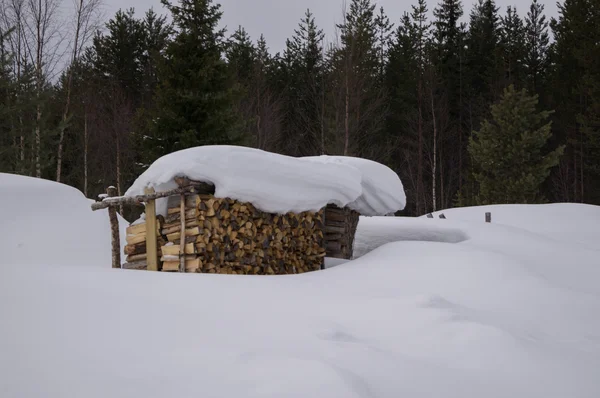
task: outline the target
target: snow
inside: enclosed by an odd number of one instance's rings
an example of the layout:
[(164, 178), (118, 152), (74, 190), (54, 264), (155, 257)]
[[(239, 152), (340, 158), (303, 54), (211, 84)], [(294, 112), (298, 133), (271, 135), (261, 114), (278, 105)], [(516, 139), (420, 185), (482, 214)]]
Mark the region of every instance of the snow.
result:
[[(87, 266), (89, 258), (101, 265), (111, 264), (111, 242), (110, 225), (107, 210), (92, 212), (90, 207), (93, 201), (86, 199), (81, 192), (69, 186), (45, 180), (8, 174), (0, 173), (0, 220), (2, 220), (1, 235), (2, 263), (21, 266), (54, 262), (64, 265)], [(125, 230), (126, 222), (121, 222), (121, 235), (122, 246), (125, 242)]]
[[(106, 212), (90, 212), (89, 203), (76, 191), (58, 184), (25, 178), (1, 176), (3, 219), (12, 216), (11, 229), (2, 228), (0, 248), (5, 256), (0, 264), (0, 395), (8, 397), (210, 397), (383, 397), (538, 398), (561, 397), (592, 398), (600, 396), (600, 247), (592, 242), (600, 233), (600, 208), (575, 205), (493, 207), (493, 223), (484, 223), (485, 208), (446, 210), (447, 220), (421, 218), (361, 217), (357, 237), (356, 260), (330, 263), (334, 268), (297, 276), (249, 276), (169, 274), (111, 269), (108, 242), (92, 243), (92, 230), (109, 237)], [(16, 248), (12, 230), (18, 225), (24, 230), (13, 232), (32, 245), (27, 264), (9, 253)], [(59, 252), (49, 249), (77, 225), (81, 236), (68, 235)], [(43, 207), (21, 199), (35, 191), (37, 198), (48, 197)], [(36, 232), (32, 226), (44, 227), (51, 224), (53, 236)], [(78, 246), (84, 246), (92, 255), (82, 257)], [(15, 224), (16, 218), (29, 221), (29, 225)]]
[[(368, 160), (336, 157), (296, 158), (244, 147), (230, 146), (203, 146), (183, 150), (169, 154), (157, 160), (137, 179), (125, 195), (132, 196), (144, 194), (144, 188), (152, 187), (159, 192), (176, 188), (174, 177), (185, 176), (193, 180), (215, 184), (215, 197), (226, 197), (252, 203), (261, 210), (273, 213), (316, 211), (330, 203), (343, 207), (347, 205), (365, 215), (382, 215), (404, 209), (405, 197), (403, 187), (397, 175), (387, 167)], [(157, 200), (157, 213), (165, 215), (167, 207), (167, 199)]]
[[(485, 213), (490, 212), (492, 216), (492, 223), (513, 226), (562, 241), (566, 240), (579, 243), (597, 249), (600, 245), (597, 235), (600, 219), (600, 215), (598, 211), (598, 206), (578, 204), (557, 203), (559, 204), (529, 205), (495, 205), (476, 207), (457, 208), (443, 211), (446, 217), (454, 220), (478, 222), (485, 219)], [(435, 217), (442, 213), (438, 212)]]
[(341, 164), (356, 168), (361, 176), (362, 193), (355, 201), (348, 204), (349, 208), (353, 209), (366, 216), (384, 215), (404, 209), (406, 205), (406, 197), (402, 183), (397, 173), (385, 166), (376, 162), (365, 159), (359, 158), (339, 156), (319, 156), (301, 158), (325, 164)]

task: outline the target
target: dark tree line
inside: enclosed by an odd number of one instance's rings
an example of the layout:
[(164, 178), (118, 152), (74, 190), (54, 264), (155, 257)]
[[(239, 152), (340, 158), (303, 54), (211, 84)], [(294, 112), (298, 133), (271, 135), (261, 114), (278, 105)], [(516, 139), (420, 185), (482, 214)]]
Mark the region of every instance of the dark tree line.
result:
[(405, 214), (418, 215), (437, 209), (473, 204), (547, 201), (600, 203), (600, 0), (566, 0), (560, 6), (558, 19), (546, 20), (543, 5), (533, 0), (528, 9), (499, 9), (493, 0), (479, 0), (469, 12), (467, 24), (461, 0), (441, 0), (435, 5), (419, 0), (398, 20), (393, 22), (373, 0), (350, 0), (334, 44), (327, 45), (312, 13), (308, 10), (282, 52), (272, 55), (263, 36), (254, 41), (241, 26), (231, 33), (219, 29), (220, 7), (211, 0), (164, 1), (172, 22), (150, 10), (138, 18), (133, 10), (119, 11), (100, 31), (90, 23), (94, 3), (81, 0), (65, 68), (56, 75), (48, 48), (38, 48), (48, 39), (28, 36), (34, 30), (25, 28), (41, 12), (24, 0), (1, 0), (5, 11), (0, 20), (0, 170), (58, 180), (78, 188), (91, 198), (112, 184), (122, 193), (139, 173), (159, 156), (186, 147), (211, 144), (247, 145), (292, 156), (328, 154), (365, 157), (385, 164), (397, 171), (404, 183), (409, 202)]

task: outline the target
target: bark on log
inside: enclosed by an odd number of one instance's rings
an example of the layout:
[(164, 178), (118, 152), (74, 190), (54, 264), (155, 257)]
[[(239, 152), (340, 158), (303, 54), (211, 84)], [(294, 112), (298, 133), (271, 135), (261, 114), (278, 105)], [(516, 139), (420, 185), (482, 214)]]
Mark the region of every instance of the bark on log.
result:
[[(112, 268), (121, 268), (120, 243), (119, 225), (117, 216), (117, 212), (115, 207), (110, 207), (108, 210), (110, 223), (111, 227), (111, 235), (112, 257)], [(108, 197), (115, 197), (117, 194), (117, 189), (111, 186), (107, 190)]]
[(132, 263), (140, 261), (142, 261), (146, 262), (147, 256), (146, 252), (141, 254), (129, 255), (128, 255), (126, 259), (127, 263)]
[(123, 264), (123, 269), (136, 270), (147, 270), (147, 264), (145, 260), (140, 260), (142, 261), (139, 261), (128, 263)]

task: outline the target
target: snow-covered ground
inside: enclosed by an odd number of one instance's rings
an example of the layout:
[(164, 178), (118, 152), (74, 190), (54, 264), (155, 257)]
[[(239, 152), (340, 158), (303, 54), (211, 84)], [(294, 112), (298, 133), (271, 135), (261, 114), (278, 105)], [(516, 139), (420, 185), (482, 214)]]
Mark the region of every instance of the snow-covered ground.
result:
[(244, 276), (168, 274), (110, 269), (108, 217), (105, 212), (92, 213), (87, 200), (76, 191), (54, 183), (0, 175), (0, 197), (3, 221), (0, 236), (0, 396), (5, 397), (355, 397), (544, 397), (600, 397), (600, 243), (600, 208), (580, 205), (518, 206), (492, 207), (493, 223), (484, 224), (484, 208), (445, 210), (446, 219), (361, 218), (356, 245), (357, 259), (323, 271), (297, 276)]

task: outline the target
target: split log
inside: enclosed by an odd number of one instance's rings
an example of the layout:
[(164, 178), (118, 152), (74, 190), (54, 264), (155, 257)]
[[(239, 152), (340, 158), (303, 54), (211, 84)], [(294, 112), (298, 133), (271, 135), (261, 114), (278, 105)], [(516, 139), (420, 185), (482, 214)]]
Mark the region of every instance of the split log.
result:
[[(139, 224), (127, 226), (126, 233), (129, 237), (129, 235), (139, 235), (141, 234), (145, 236), (146, 234), (146, 223), (139, 223)], [(158, 233), (159, 232), (159, 228), (158, 228), (160, 223), (157, 222), (157, 228), (156, 232)]]
[(128, 245), (135, 245), (144, 242), (146, 242), (146, 234), (139, 234), (137, 235), (133, 235), (129, 236), (129, 234), (126, 238), (126, 241)]
[[(161, 248), (163, 256), (164, 255), (180, 256), (180, 245), (171, 245), (169, 246), (162, 246)], [(188, 243), (190, 244), (185, 244), (184, 253), (187, 254), (195, 254), (197, 253), (195, 244), (193, 243)]]

